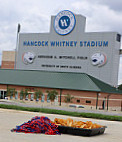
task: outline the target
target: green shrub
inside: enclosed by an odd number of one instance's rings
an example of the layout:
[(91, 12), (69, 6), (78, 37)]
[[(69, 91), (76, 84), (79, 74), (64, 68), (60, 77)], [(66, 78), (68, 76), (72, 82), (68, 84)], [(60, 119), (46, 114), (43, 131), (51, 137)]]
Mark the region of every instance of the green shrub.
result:
[(115, 121), (122, 121), (122, 116), (115, 116), (107, 115), (92, 113), (83, 113), (85, 112), (81, 113), (77, 112), (73, 112), (61, 110), (52, 109), (42, 108), (35, 108), (25, 107), (13, 105), (0, 104), (0, 108), (8, 109), (12, 109), (25, 111), (38, 112), (53, 114), (68, 115), (68, 116), (83, 117), (90, 118), (101, 119)]

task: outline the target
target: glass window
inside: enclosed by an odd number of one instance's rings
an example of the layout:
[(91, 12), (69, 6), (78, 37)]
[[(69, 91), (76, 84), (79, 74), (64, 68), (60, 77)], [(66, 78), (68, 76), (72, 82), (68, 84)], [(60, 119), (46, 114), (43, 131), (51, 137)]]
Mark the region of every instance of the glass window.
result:
[(44, 102), (45, 100), (45, 95), (43, 94), (41, 98), (41, 102)]
[(80, 103), (80, 100), (77, 100), (77, 103)]
[(15, 99), (18, 99), (18, 92), (16, 92), (15, 97)]
[(30, 96), (30, 101), (33, 101), (34, 99), (34, 95), (32, 93)]
[(50, 101), (48, 95), (47, 96), (47, 102), (50, 103)]
[(119, 34), (117, 34), (116, 39), (119, 43), (121, 40), (121, 35)]
[(86, 100), (86, 103), (90, 103), (91, 105), (91, 101), (90, 100)]

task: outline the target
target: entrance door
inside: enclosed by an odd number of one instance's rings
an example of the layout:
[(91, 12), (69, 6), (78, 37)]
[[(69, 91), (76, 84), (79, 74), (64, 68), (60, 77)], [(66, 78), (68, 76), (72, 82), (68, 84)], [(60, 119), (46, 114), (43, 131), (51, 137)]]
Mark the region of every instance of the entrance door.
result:
[(0, 91), (0, 99), (5, 99), (6, 95), (6, 91)]

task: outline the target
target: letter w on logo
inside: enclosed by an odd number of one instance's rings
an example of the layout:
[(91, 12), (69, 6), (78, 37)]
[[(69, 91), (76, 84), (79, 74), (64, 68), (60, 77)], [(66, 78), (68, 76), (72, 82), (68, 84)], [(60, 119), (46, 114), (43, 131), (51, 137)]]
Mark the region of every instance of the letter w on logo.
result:
[(62, 27), (67, 26), (67, 23), (65, 19), (63, 21), (62, 19), (60, 20), (61, 22)]

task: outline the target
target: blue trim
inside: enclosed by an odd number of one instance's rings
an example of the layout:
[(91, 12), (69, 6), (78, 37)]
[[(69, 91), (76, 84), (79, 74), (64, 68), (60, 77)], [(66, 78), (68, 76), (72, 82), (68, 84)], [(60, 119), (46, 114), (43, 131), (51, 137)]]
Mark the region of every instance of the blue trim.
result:
[[(64, 10), (62, 11), (61, 11), (56, 15), (54, 20), (53, 25), (54, 28), (56, 33), (60, 35), (66, 35), (72, 32), (76, 24), (76, 19), (74, 14), (73, 14), (74, 13), (69, 10)], [(60, 13), (64, 11), (68, 11), (69, 12), (73, 15), (74, 19), (74, 25), (71, 30), (67, 33), (66, 34), (62, 34), (58, 33), (55, 27), (55, 20), (56, 18), (59, 14)]]

